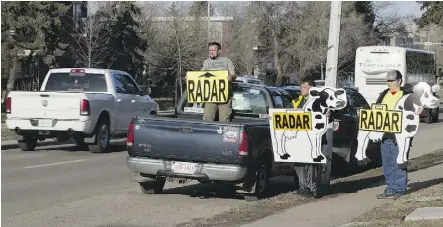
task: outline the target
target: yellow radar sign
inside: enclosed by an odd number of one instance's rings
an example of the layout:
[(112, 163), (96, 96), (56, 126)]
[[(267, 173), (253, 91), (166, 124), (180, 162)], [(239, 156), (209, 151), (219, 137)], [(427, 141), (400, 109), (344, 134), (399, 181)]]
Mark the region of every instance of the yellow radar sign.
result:
[(187, 93), (188, 103), (224, 103), (228, 101), (229, 89), (228, 71), (191, 71), (187, 73), (186, 79), (187, 81)]
[(402, 133), (402, 116), (403, 112), (395, 110), (387, 110), (387, 106), (384, 104), (372, 104), (371, 109), (360, 109), (359, 118), (359, 129), (365, 131), (387, 132), (394, 133)]

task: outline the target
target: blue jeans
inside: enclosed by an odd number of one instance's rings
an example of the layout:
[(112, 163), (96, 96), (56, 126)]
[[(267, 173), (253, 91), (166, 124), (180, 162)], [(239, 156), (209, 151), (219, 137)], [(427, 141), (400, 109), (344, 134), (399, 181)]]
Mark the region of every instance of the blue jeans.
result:
[(397, 162), (397, 158), (399, 151), (398, 147), (394, 143), (392, 139), (387, 139), (381, 143), (381, 153), (383, 169), (387, 187), (386, 191), (389, 193), (405, 192), (407, 185), (407, 168), (401, 169), (399, 168)]

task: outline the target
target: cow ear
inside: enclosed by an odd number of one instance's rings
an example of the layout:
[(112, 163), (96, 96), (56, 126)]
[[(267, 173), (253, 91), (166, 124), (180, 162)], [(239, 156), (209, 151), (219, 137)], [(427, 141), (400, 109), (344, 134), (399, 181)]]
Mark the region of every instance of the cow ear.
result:
[(311, 89), (309, 92), (311, 97), (313, 97), (320, 96), (320, 92), (319, 92), (316, 90)]
[(335, 95), (341, 95), (345, 93), (345, 90), (343, 89), (337, 89), (335, 93), (337, 94)]

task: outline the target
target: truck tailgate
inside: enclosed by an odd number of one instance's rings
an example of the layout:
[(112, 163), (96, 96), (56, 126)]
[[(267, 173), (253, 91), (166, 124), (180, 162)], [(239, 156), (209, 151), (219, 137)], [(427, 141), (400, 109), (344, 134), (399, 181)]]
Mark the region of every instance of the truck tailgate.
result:
[(64, 119), (73, 119), (71, 120), (79, 119), (80, 115), (80, 100), (83, 94), (79, 93), (50, 92), (49, 92), (12, 92), (10, 96), (12, 101), (11, 117), (16, 118), (31, 118)]
[(153, 157), (176, 160), (193, 161), (233, 164), (238, 163), (238, 152), (240, 143), (240, 139), (243, 125), (218, 122), (206, 122), (180, 119), (162, 118), (147, 118), (134, 121), (134, 137), (133, 150), (135, 156)]

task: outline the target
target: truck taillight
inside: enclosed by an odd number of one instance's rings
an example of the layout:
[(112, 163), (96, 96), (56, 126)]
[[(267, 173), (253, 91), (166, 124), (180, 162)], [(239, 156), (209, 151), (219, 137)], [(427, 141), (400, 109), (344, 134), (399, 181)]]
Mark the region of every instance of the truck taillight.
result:
[(127, 136), (127, 145), (128, 147), (132, 147), (133, 146), (134, 138), (134, 124), (131, 122), (129, 125)]
[(11, 113), (11, 109), (12, 101), (11, 97), (7, 97), (5, 105), (6, 113)]
[(240, 156), (244, 156), (248, 155), (248, 146), (249, 142), (247, 133), (246, 132), (242, 132), (240, 135), (240, 143), (239, 148), (238, 146), (239, 151), (238, 155)]
[(90, 108), (89, 101), (85, 99), (82, 99), (80, 105), (80, 115), (83, 116), (89, 116), (90, 114)]
[(83, 69), (71, 69), (71, 71), (69, 72), (74, 73), (85, 73), (85, 70)]

